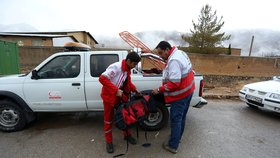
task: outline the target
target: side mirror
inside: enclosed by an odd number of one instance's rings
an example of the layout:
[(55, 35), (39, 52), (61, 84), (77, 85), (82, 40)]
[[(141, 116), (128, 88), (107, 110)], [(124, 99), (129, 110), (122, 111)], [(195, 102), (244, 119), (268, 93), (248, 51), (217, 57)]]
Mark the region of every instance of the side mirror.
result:
[(37, 70), (33, 70), (32, 73), (31, 79), (35, 79), (35, 80), (39, 79), (39, 77), (37, 73)]

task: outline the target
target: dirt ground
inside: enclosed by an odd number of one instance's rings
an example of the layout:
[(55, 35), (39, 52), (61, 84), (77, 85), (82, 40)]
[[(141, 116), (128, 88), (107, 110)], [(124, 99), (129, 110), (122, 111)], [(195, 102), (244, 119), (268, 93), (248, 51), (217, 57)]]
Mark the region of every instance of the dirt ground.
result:
[(239, 90), (246, 84), (252, 83), (255, 82), (263, 81), (271, 79), (273, 77), (248, 77), (228, 76), (221, 76), (209, 75), (205, 75), (204, 78), (205, 85), (204, 92), (203, 96), (207, 98), (225, 98), (238, 97)]

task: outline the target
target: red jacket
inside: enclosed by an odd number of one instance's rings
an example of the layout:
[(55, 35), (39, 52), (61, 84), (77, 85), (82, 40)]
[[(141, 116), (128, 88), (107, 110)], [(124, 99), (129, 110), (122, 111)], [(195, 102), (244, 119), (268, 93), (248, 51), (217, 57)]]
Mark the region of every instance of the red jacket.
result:
[(127, 66), (125, 60), (115, 63), (111, 64), (106, 70), (99, 78), (99, 82), (103, 85), (101, 93), (101, 97), (104, 101), (112, 104), (113, 105), (117, 103), (117, 102), (121, 99), (116, 96), (118, 89), (122, 89), (124, 93), (123, 94), (127, 97), (123, 97), (123, 102), (127, 101), (128, 96), (131, 91), (136, 91), (136, 87), (135, 86), (131, 81), (131, 71)]

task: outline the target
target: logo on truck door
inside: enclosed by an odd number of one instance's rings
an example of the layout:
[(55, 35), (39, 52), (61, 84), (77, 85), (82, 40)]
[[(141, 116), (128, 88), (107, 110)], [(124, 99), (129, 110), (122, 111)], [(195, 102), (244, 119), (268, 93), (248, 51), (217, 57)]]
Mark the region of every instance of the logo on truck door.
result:
[(61, 98), (61, 93), (58, 91), (49, 91), (48, 96), (49, 99), (61, 99), (62, 97)]

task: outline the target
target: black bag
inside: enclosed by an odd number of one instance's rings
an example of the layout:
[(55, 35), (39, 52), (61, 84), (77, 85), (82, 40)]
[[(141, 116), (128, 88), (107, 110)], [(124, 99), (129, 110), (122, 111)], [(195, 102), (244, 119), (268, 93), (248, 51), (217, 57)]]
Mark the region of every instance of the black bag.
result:
[[(149, 104), (148, 109), (150, 113), (154, 113), (158, 112), (158, 110), (157, 106), (160, 106), (161, 102), (159, 102), (160, 96), (161, 95), (150, 95), (149, 99), (148, 100)], [(163, 99), (164, 101), (164, 98)]]
[[(132, 127), (133, 125), (138, 125), (142, 126), (147, 118), (149, 114), (149, 105), (150, 96), (152, 95), (145, 95), (143, 96), (136, 96), (132, 97), (128, 103), (121, 103), (116, 106), (116, 109), (113, 120), (114, 123), (117, 128), (122, 130), (126, 130)], [(122, 154), (119, 154), (112, 157), (117, 157), (125, 155), (128, 151), (128, 146), (129, 144), (127, 139), (127, 145), (126, 152)], [(145, 143), (144, 142), (143, 146), (148, 147), (152, 144), (149, 143)], [(145, 136), (146, 142), (147, 142), (147, 133), (145, 129)], [(136, 126), (137, 132), (137, 139), (138, 137), (138, 127)]]

